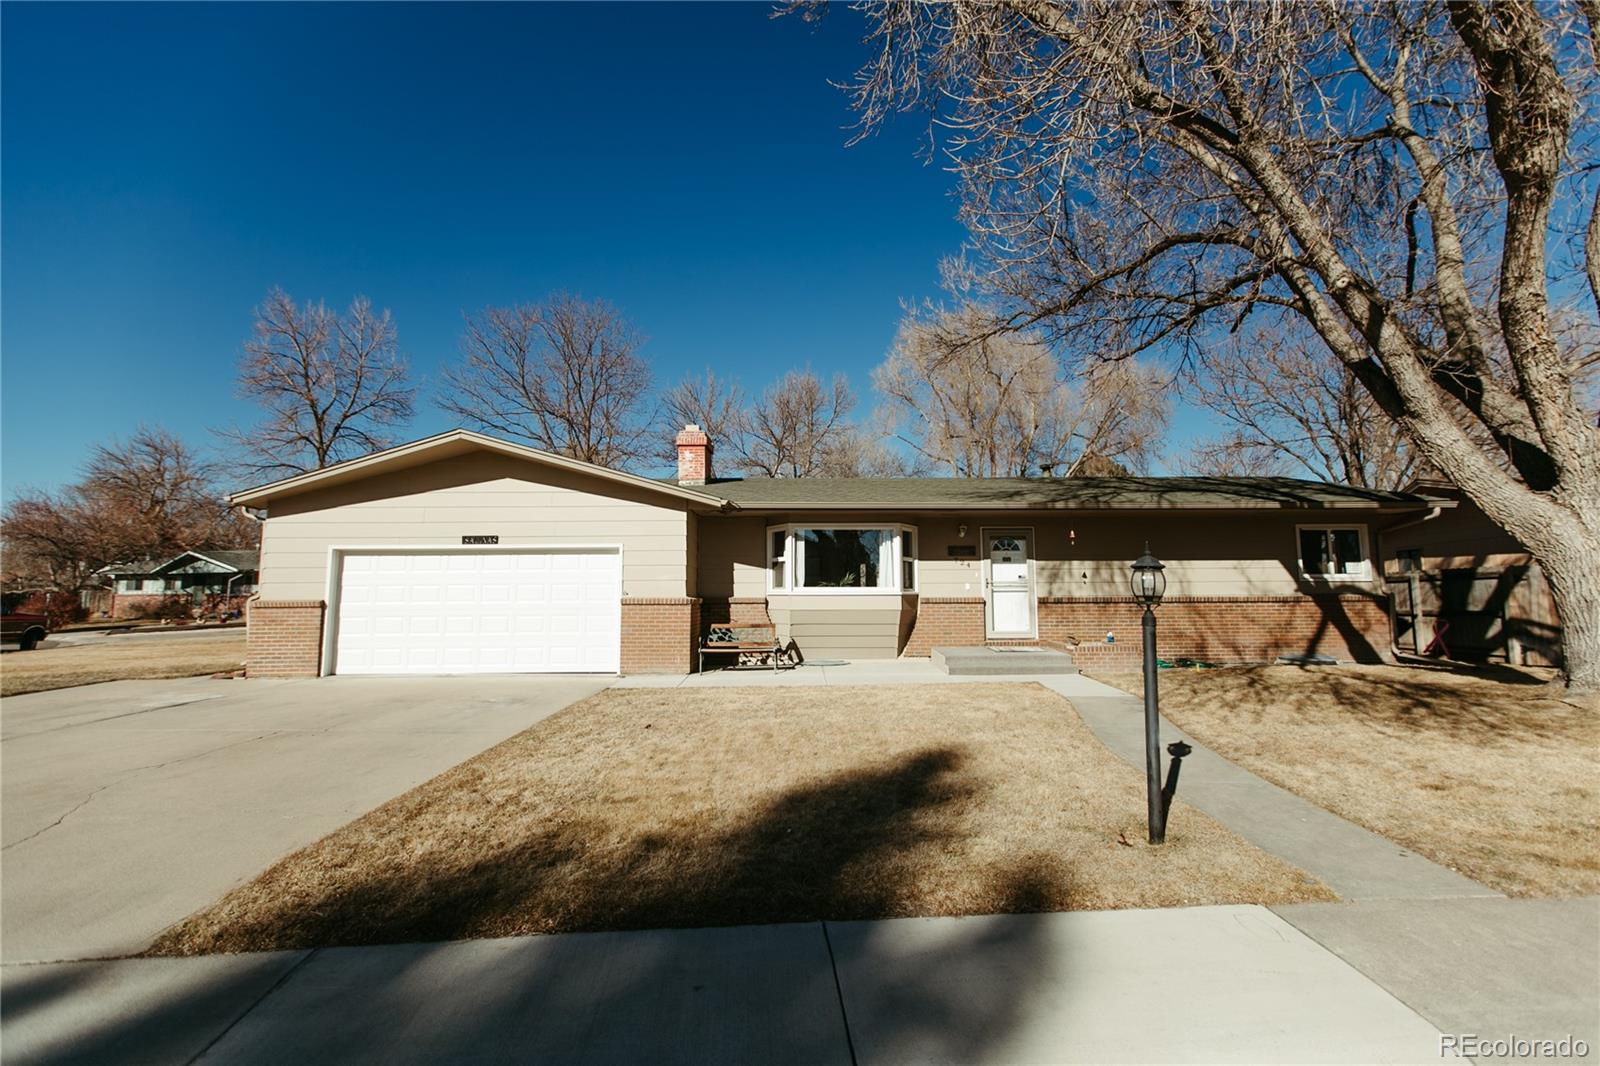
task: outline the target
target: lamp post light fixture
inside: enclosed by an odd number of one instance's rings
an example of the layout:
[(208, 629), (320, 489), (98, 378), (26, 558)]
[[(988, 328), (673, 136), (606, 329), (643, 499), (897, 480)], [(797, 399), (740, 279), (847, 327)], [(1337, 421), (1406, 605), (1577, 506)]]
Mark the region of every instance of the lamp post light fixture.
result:
[(1143, 607), (1142, 632), (1145, 735), (1147, 772), (1148, 830), (1149, 842), (1154, 845), (1164, 843), (1167, 801), (1162, 795), (1159, 744), (1159, 722), (1155, 608), (1160, 603), (1166, 588), (1165, 567), (1152, 555), (1147, 541), (1143, 555), (1132, 564), (1130, 585), (1135, 600)]

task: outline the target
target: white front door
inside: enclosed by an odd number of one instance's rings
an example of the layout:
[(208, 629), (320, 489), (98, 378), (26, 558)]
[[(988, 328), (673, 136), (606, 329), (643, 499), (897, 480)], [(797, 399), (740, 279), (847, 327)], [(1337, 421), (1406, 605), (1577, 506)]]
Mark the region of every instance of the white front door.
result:
[(529, 550), (344, 552), (333, 623), (335, 630), (333, 672), (344, 674), (458, 674), (516, 672), (618, 672), (620, 655), (620, 555), (614, 550)]
[(1030, 532), (1021, 530), (985, 530), (983, 539), (987, 550), (986, 569), (986, 630), (989, 637), (1014, 637), (1030, 638), (1036, 635), (1035, 619), (1036, 614)]

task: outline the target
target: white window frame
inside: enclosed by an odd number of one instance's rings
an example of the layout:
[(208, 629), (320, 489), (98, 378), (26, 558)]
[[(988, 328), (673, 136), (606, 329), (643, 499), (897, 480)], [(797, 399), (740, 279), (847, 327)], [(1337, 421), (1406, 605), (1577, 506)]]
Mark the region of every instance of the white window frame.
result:
[[(1308, 581), (1321, 584), (1363, 584), (1372, 582), (1373, 566), (1367, 525), (1359, 523), (1316, 523), (1312, 524), (1296, 524), (1295, 529), (1295, 551), (1298, 570), (1302, 578)], [(1302, 531), (1328, 532), (1354, 529), (1358, 534), (1362, 558), (1362, 571), (1358, 574), (1330, 574), (1310, 572), (1302, 555)]]
[[(769, 593), (806, 596), (895, 595), (915, 591), (920, 584), (920, 559), (913, 556), (913, 588), (903, 588), (904, 534), (908, 532), (916, 539), (921, 540), (918, 527), (889, 522), (859, 523), (810, 521), (769, 526), (764, 529), (766, 561), (766, 586)], [(879, 560), (880, 580), (887, 577), (889, 581), (873, 587), (807, 587), (803, 585), (803, 553), (797, 551), (797, 531), (808, 529), (849, 530), (876, 530), (888, 532), (889, 561)], [(783, 534), (784, 583), (780, 586), (773, 583), (773, 565), (780, 557), (773, 553), (774, 534)]]
[[(765, 527), (764, 536), (764, 550), (766, 554), (766, 586), (768, 592), (787, 592), (793, 585), (793, 536), (790, 527), (782, 525)], [(773, 566), (781, 559), (784, 565), (784, 581), (780, 583), (773, 583)], [(775, 535), (782, 535), (783, 556), (774, 555), (773, 548)]]

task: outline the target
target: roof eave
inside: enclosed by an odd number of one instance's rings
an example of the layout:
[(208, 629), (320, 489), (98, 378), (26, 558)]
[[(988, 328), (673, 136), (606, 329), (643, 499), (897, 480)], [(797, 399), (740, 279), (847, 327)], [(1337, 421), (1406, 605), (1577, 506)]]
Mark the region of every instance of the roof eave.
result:
[(458, 441), (475, 444), (488, 450), (654, 492), (724, 512), (739, 506), (721, 497), (516, 444), (466, 430), (456, 429), (329, 466), (229, 494), (226, 501), (233, 507), (260, 507), (282, 497), (313, 490), (320, 485), (341, 480), (347, 475), (368, 467), (377, 467)]
[(1377, 512), (1425, 510), (1438, 505), (1453, 506), (1442, 501), (1336, 501), (1314, 502), (1266, 501), (1231, 501), (1212, 504), (1137, 503), (1021, 502), (1010, 501), (990, 502), (952, 501), (926, 502), (795, 501), (783, 502), (745, 502), (738, 504), (738, 509), (746, 513), (805, 510), (830, 511), (1066, 511), (1089, 512), (1112, 511), (1233, 511), (1237, 510), (1292, 511), (1354, 510)]

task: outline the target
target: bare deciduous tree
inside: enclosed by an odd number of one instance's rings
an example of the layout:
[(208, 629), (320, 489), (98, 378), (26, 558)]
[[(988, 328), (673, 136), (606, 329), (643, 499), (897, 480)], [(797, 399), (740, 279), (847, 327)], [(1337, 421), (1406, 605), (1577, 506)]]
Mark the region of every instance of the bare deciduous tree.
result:
[(742, 389), (737, 380), (720, 379), (708, 366), (702, 376), (688, 375), (661, 396), (662, 409), (661, 432), (663, 443), (662, 457), (673, 461), (676, 457), (675, 437), (686, 424), (699, 425), (709, 436), (717, 450), (734, 462), (745, 450), (748, 414)]
[(219, 434), (246, 455), (245, 467), (258, 475), (283, 475), (316, 469), (392, 444), (384, 429), (410, 420), (414, 390), (409, 383), (407, 364), (399, 354), (396, 330), (388, 311), (374, 311), (367, 297), (357, 297), (342, 317), (319, 302), (300, 306), (284, 291), (275, 287), (257, 310), (253, 337), (245, 344), (238, 385), (240, 396), (258, 401), (268, 413), (265, 423), (248, 430), (230, 429)]
[(1165, 428), (1167, 413), (1164, 389), (1150, 371), (1128, 362), (1092, 367), (1077, 391), (1063, 381), (1060, 363), (1040, 336), (997, 328), (992, 314), (970, 304), (957, 309), (908, 315), (885, 362), (874, 371), (874, 385), (884, 400), (884, 413), (896, 437), (931, 466), (961, 477), (1024, 477), (1048, 467), (1070, 475), (1084, 460), (1141, 467)]
[(1409, 482), (1417, 470), (1416, 453), (1395, 422), (1384, 413), (1348, 367), (1333, 358), (1317, 340), (1295, 333), (1291, 322), (1284, 331), (1259, 330), (1249, 338), (1199, 352), (1188, 375), (1192, 398), (1222, 418), (1228, 429), (1220, 438), (1200, 443), (1190, 468), (1201, 474), (1266, 474), (1291, 469), (1318, 479), (1377, 489), (1399, 489)]
[(0, 521), (8, 577), (26, 579), (35, 587), (72, 591), (89, 586), (100, 569), (115, 563), (172, 556), (189, 549), (252, 547), (258, 542), (258, 526), (229, 508), (214, 484), (220, 468), (202, 458), (176, 436), (160, 428), (142, 428), (127, 442), (114, 441), (96, 448), (79, 482), (56, 493), (24, 492), (8, 504)]
[(1298, 468), (1275, 447), (1267, 445), (1237, 430), (1230, 430), (1218, 435), (1198, 439), (1190, 444), (1179, 464), (1180, 469), (1187, 475), (1213, 477), (1246, 477), (1291, 476)]
[(256, 527), (229, 508), (216, 486), (221, 469), (171, 432), (158, 427), (142, 427), (126, 442), (115, 440), (94, 448), (79, 490), (102, 510), (125, 517), (136, 527), (140, 550), (149, 555), (175, 553), (189, 548), (250, 546), (255, 543)]
[(1551, 324), (1555, 305), (1589, 300), (1576, 270), (1561, 271), (1547, 249), (1584, 246), (1577, 233), (1592, 214), (1596, 63), (1582, 20), (1594, 5), (1513, 1), (1389, 4), (1006, 0), (939, 4), (867, 3), (874, 57), (860, 73), (853, 98), (868, 128), (908, 105), (935, 107), (963, 188), (963, 211), (989, 282), (1022, 324), (1037, 323), (1070, 340), (1073, 349), (1113, 358), (1230, 328), (1260, 308), (1298, 314), (1430, 463), (1533, 552), (1547, 574), (1563, 624), (1568, 684), (1600, 690), (1600, 434), (1579, 401)]
[(860, 436), (847, 420), (857, 401), (844, 374), (838, 374), (826, 385), (809, 368), (790, 372), (766, 390), (748, 410), (745, 420), (746, 436), (737, 460), (740, 468), (751, 475), (771, 477), (809, 477), (846, 476), (859, 469), (859, 456), (853, 454)]
[(646, 407), (652, 377), (649, 366), (638, 354), (644, 339), (612, 305), (559, 292), (542, 303), (488, 309), (467, 318), (459, 365), (446, 371), (439, 405), (473, 426), (528, 441), (542, 449), (596, 464), (624, 468), (652, 455), (651, 418)]

